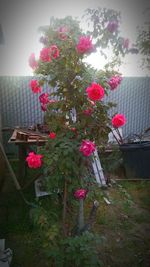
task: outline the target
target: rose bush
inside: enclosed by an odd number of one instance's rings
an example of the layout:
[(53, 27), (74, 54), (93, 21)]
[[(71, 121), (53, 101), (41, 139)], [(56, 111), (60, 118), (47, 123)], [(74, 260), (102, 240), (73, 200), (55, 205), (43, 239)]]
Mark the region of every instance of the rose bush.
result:
[[(107, 96), (109, 90), (113, 90), (118, 87), (122, 79), (120, 75), (112, 70), (103, 72), (103, 76), (88, 64), (84, 62), (84, 58), (102, 45), (98, 41), (93, 44), (92, 34), (85, 34), (80, 28), (78, 22), (69, 17), (61, 20), (54, 20), (51, 26), (40, 39), (44, 46), (40, 52), (38, 61), (33, 52), (29, 59), (29, 64), (38, 78), (38, 80), (33, 79), (30, 83), (30, 87), (34, 93), (41, 93), (44, 84), (50, 87), (55, 87), (54, 91), (44, 92), (38, 97), (41, 104), (41, 108), (45, 113), (44, 117), (50, 132), (48, 142), (43, 150), (43, 156), (44, 168), (47, 169), (47, 175), (53, 177), (50, 179), (52, 188), (57, 186), (63, 189), (64, 185), (71, 182), (78, 186), (85, 184), (86, 187), (85, 179), (87, 175), (86, 167), (95, 150), (101, 145), (105, 144), (108, 139), (108, 134), (111, 128), (111, 119), (108, 115), (108, 111), (112, 104), (110, 106), (103, 101), (105, 95)], [(116, 43), (118, 36), (117, 36), (119, 24), (117, 19), (116, 21), (107, 21), (106, 26), (103, 30), (105, 34), (108, 33), (109, 37), (106, 44), (112, 39), (114, 40), (114, 31), (116, 34)], [(112, 125), (119, 127), (123, 125), (125, 121), (121, 120), (121, 117), (118, 116), (113, 118)]]
[[(114, 66), (120, 61), (120, 57), (125, 55), (128, 51), (127, 44), (119, 42), (124, 38), (119, 36), (119, 14), (111, 10), (103, 10), (100, 9), (87, 11), (86, 16), (90, 16), (90, 20), (93, 26), (93, 30), (86, 33), (80, 27), (78, 21), (68, 17), (61, 19), (53, 19), (50, 26), (44, 29), (44, 33), (40, 40), (44, 47), (41, 49), (38, 60), (36, 60), (33, 52), (29, 59), (29, 63), (34, 72), (38, 80), (33, 79), (30, 83), (30, 87), (34, 93), (41, 93), (43, 85), (46, 85), (47, 91), (42, 93), (39, 97), (41, 108), (44, 113), (44, 119), (49, 129), (49, 137), (45, 145), (40, 149), (43, 156), (43, 171), (46, 178), (47, 188), (51, 193), (51, 197), (57, 198), (59, 193), (60, 200), (57, 203), (57, 209), (55, 209), (55, 216), (51, 218), (52, 224), (56, 225), (57, 230), (56, 236), (58, 237), (62, 231), (65, 235), (71, 235), (71, 228), (74, 224), (76, 203), (73, 196), (80, 199), (85, 198), (87, 191), (90, 196), (90, 185), (95, 183), (95, 178), (89, 174), (89, 169), (95, 150), (105, 145), (108, 140), (108, 134), (113, 127), (119, 127), (124, 125), (126, 121), (125, 117), (119, 113), (111, 120), (108, 114), (109, 109), (113, 107), (113, 103), (106, 103), (103, 98), (108, 96), (110, 90), (114, 90), (118, 87), (122, 80), (121, 74), (114, 70)], [(111, 45), (114, 49), (114, 60), (106, 65), (104, 70), (97, 70), (90, 66), (85, 60), (88, 55), (95, 52), (99, 49), (101, 51)], [(39, 167), (40, 164), (34, 164), (35, 154), (30, 153), (27, 159), (29, 167)], [(80, 220), (82, 217), (83, 207), (80, 206)], [(68, 222), (69, 210), (70, 212), (72, 221)], [(103, 16), (104, 21), (101, 20)]]

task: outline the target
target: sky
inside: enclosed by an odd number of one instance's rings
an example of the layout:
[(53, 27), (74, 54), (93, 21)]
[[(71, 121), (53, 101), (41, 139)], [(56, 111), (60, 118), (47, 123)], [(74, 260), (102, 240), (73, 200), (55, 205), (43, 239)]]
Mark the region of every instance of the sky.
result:
[[(72, 1), (66, 0), (13, 0), (0, 0), (0, 24), (2, 24), (5, 40), (5, 45), (0, 45), (0, 75), (28, 76), (33, 75), (32, 71), (28, 64), (29, 55), (34, 52), (37, 58), (42, 47), (39, 40), (38, 26), (49, 25), (51, 15), (53, 17), (62, 18), (68, 15), (70, 15), (75, 18), (76, 17), (80, 19), (86, 8), (90, 8), (105, 7), (114, 9), (121, 12), (122, 19), (121, 30), (123, 36), (129, 38), (131, 43), (134, 43), (136, 39), (137, 27), (142, 25), (145, 19), (145, 15), (142, 13), (145, 8), (150, 8), (150, 4), (148, 0), (144, 0), (140, 1), (136, 0), (84, 0), (76, 0)], [(145, 76), (150, 74), (141, 68), (141, 60), (140, 56), (134, 55), (130, 55), (125, 58), (124, 63), (120, 68), (120, 72), (122, 72), (123, 76)], [(94, 53), (93, 55), (89, 57), (89, 63), (96, 68), (103, 68), (105, 61), (100, 55)]]

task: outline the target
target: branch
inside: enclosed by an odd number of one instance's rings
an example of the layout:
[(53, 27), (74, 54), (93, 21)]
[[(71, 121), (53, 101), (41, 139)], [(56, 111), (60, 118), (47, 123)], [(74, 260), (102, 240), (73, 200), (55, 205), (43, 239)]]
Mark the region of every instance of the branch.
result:
[(63, 206), (63, 230), (64, 236), (67, 236), (66, 225), (66, 220), (67, 206), (67, 182), (65, 178), (64, 187), (64, 191)]

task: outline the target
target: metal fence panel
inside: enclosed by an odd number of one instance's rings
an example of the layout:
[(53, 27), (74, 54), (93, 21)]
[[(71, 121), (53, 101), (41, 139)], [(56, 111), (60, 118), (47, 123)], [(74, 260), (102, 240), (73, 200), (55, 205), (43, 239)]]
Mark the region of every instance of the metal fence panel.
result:
[[(38, 99), (38, 95), (32, 93), (29, 87), (29, 81), (34, 78), (30, 76), (16, 77), (9, 77), (0, 77), (0, 106), (2, 117), (2, 127), (13, 127), (18, 125), (21, 126), (28, 126), (37, 123), (42, 123), (43, 119), (43, 112), (41, 111), (40, 104)], [(115, 112), (124, 113), (127, 119), (127, 124), (123, 128), (123, 137), (131, 133), (140, 133), (144, 129), (150, 127), (150, 77), (124, 77), (122, 82), (120, 86), (114, 91), (110, 91), (108, 97), (103, 100), (106, 101), (111, 101), (116, 103), (117, 107), (113, 108), (110, 113), (111, 117)], [(45, 87), (43, 91), (44, 93), (47, 89)]]

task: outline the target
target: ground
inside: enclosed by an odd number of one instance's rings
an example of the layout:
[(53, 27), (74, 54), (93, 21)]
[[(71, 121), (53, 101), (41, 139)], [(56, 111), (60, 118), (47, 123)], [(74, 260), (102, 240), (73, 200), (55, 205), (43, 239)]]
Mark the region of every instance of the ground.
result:
[[(133, 181), (121, 180), (117, 180), (118, 176), (113, 174), (114, 175), (110, 175), (110, 185), (106, 190), (102, 191), (98, 187), (96, 197), (100, 204), (98, 209), (95, 223), (93, 228), (104, 240), (99, 248), (99, 253), (104, 267), (149, 267), (150, 257), (150, 211), (149, 213), (150, 201), (149, 195), (150, 191), (150, 181), (142, 180)], [(37, 248), (37, 236), (31, 218), (31, 207), (24, 203), (20, 195), (16, 191), (10, 179), (8, 173), (6, 183), (9, 184), (9, 190), (3, 190), (0, 195), (0, 230), (1, 228), (0, 238), (6, 238), (6, 247), (10, 247), (13, 251), (13, 256), (12, 267), (50, 267), (45, 259)], [(35, 201), (35, 194), (32, 185), (24, 191), (26, 197), (30, 202)], [(107, 204), (102, 197), (103, 194), (110, 200), (111, 204)], [(91, 204), (87, 198), (87, 210)]]

